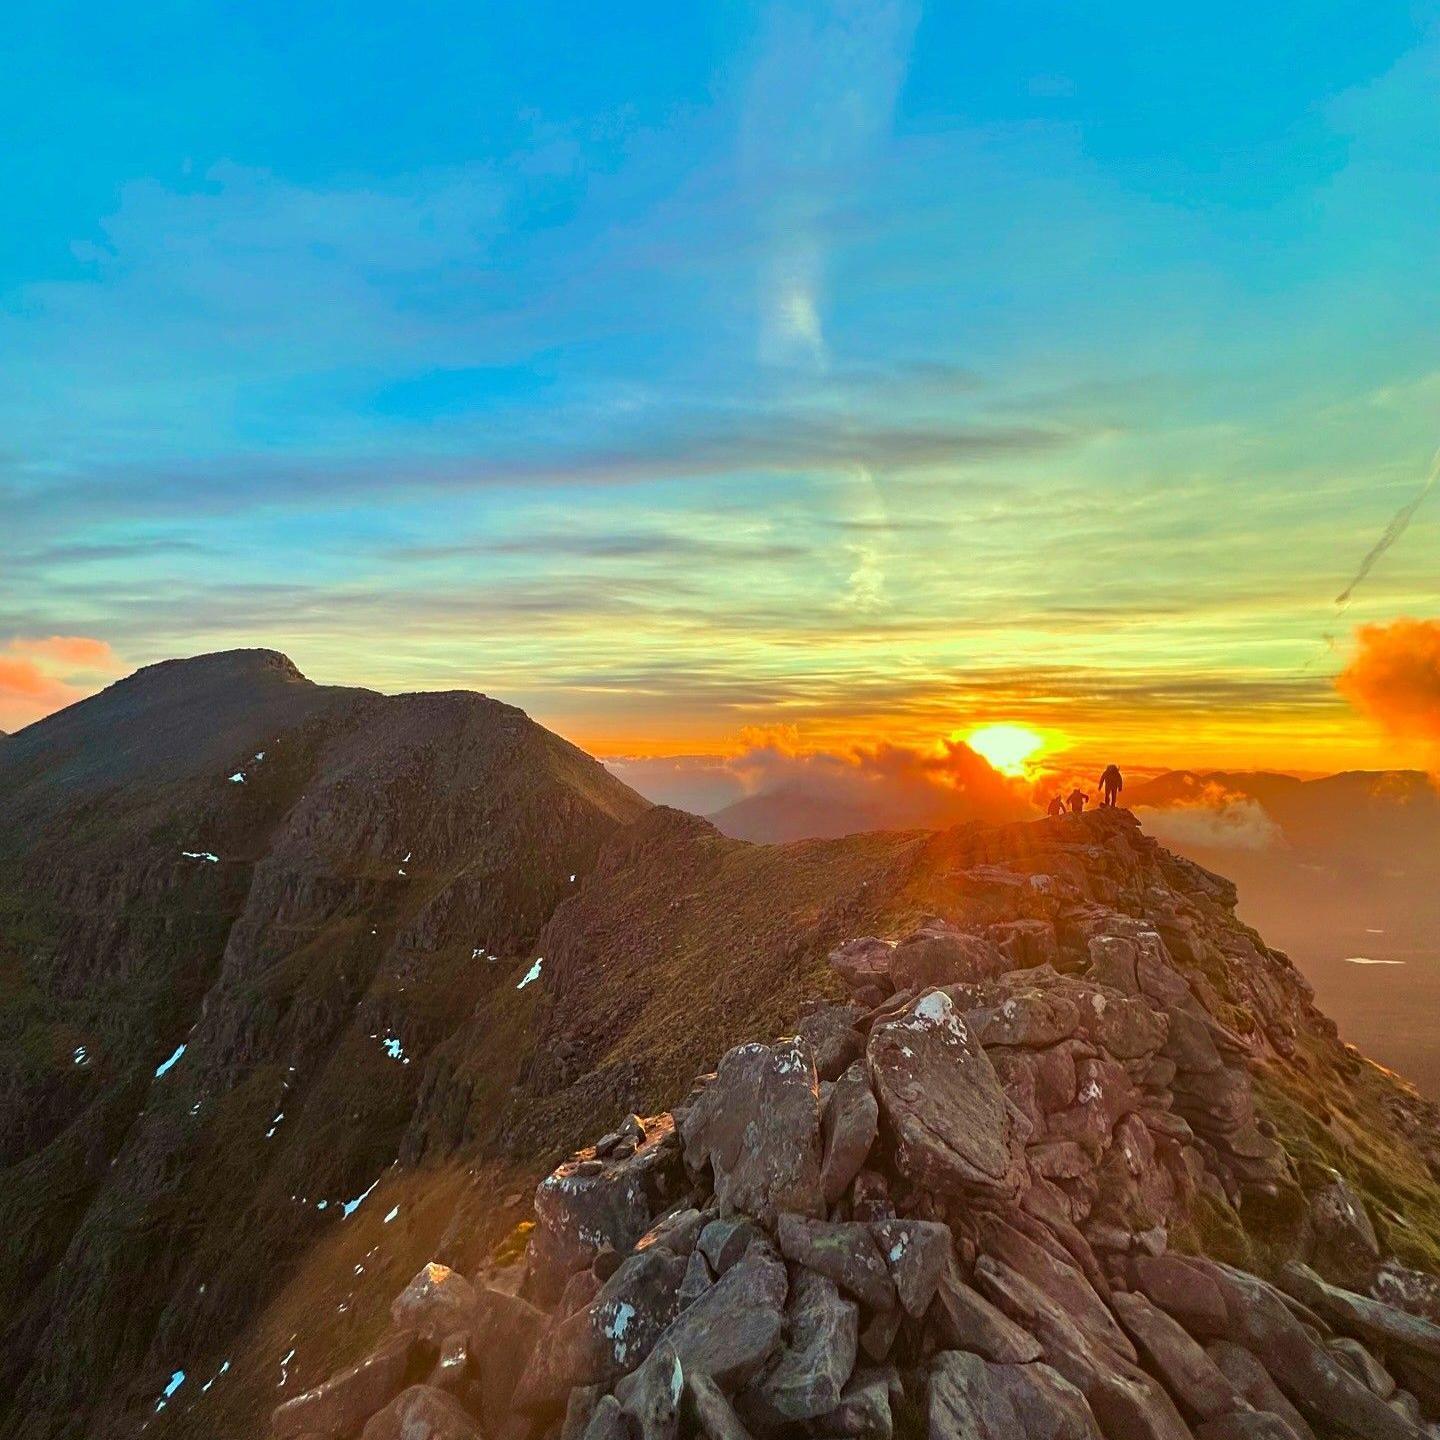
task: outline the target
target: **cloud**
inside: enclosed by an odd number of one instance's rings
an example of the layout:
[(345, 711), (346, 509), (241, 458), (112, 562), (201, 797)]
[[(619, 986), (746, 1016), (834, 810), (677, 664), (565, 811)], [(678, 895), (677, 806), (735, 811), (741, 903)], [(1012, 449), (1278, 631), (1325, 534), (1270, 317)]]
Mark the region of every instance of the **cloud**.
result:
[(1420, 490), (1394, 514), (1386, 529), (1365, 556), (1355, 574), (1343, 591), (1337, 596), (1334, 603), (1342, 611), (1348, 607), (1357, 587), (1366, 580), (1373, 568), (1384, 555), (1404, 534), (1416, 514), (1440, 480), (1440, 449), (1436, 449), (1426, 478)]
[(1191, 848), (1257, 851), (1269, 849), (1283, 842), (1283, 832), (1258, 801), (1247, 797), (1230, 796), (1214, 787), (1207, 787), (1206, 792), (1192, 802), (1163, 808), (1140, 806), (1134, 811), (1147, 830), (1164, 844), (1183, 852)]
[(796, 750), (793, 731), (783, 728), (747, 732), (753, 743), (735, 756), (612, 760), (609, 768), (651, 799), (705, 812), (739, 800), (777, 796), (776, 814), (765, 816), (754, 829), (742, 824), (735, 830), (749, 838), (780, 838), (772, 824), (787, 824), (786, 811), (803, 809), (808, 833), (841, 833), (854, 828), (942, 828), (972, 819), (1000, 821), (1032, 815), (1027, 784), (1001, 775), (965, 743), (947, 740), (928, 748), (888, 743), (831, 750)]
[(40, 638), (14, 637), (0, 649), (0, 730), (12, 732), (91, 693), (97, 678), (117, 673), (122, 667), (108, 643), (91, 637), (58, 635)]
[(1440, 620), (1403, 618), (1390, 623), (1359, 626), (1356, 632), (1357, 652), (1336, 680), (1339, 691), (1358, 709), (1374, 718), (1392, 734), (1433, 744), (1440, 743)]

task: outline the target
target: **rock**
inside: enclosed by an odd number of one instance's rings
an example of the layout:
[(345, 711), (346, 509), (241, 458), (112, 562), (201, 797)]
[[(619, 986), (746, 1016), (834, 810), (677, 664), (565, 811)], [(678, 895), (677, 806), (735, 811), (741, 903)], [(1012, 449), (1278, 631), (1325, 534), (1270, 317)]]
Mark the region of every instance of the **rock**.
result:
[(1291, 1432), (1279, 1415), (1263, 1412), (1250, 1411), (1230, 1414), (1201, 1424), (1195, 1431), (1196, 1440), (1291, 1440)]
[(1133, 1363), (1137, 1358), (1135, 1349), (1087, 1278), (1076, 1268), (1016, 1229), (993, 1216), (984, 1216), (980, 1222), (980, 1243), (984, 1253), (999, 1260), (1025, 1278), (1065, 1312), (1070, 1321), (1116, 1354)]
[(663, 1216), (636, 1242), (635, 1251), (641, 1251), (656, 1246), (668, 1249), (676, 1255), (687, 1256), (693, 1251), (701, 1232), (710, 1218), (692, 1206), (680, 1206)]
[(622, 1403), (623, 1412), (634, 1421), (641, 1440), (673, 1440), (677, 1432), (685, 1377), (682, 1365), (673, 1348), (663, 1342), (657, 1345), (636, 1385), (631, 1387)]
[(383, 1341), (365, 1360), (334, 1375), (320, 1385), (280, 1405), (271, 1416), (272, 1433), (281, 1440), (306, 1435), (333, 1437), (349, 1436), (358, 1430), (365, 1420), (383, 1408), (403, 1388), (417, 1338), (413, 1332), (402, 1332)]
[(1047, 1365), (998, 1365), (965, 1352), (943, 1351), (933, 1358), (927, 1392), (927, 1433), (930, 1440), (1074, 1440), (1102, 1440), (1084, 1396)]
[(441, 1343), (438, 1359), (426, 1383), (453, 1393), (467, 1389), (471, 1375), (469, 1348), (469, 1336), (467, 1331), (458, 1331), (446, 1337)]
[(896, 1302), (896, 1294), (887, 1265), (879, 1250), (870, 1226), (860, 1222), (839, 1223), (810, 1220), (800, 1216), (786, 1214), (780, 1218), (777, 1234), (780, 1249), (785, 1258), (834, 1281), (840, 1288), (872, 1309), (887, 1310)]
[(629, 1430), (620, 1403), (614, 1395), (601, 1395), (584, 1433), (584, 1440), (630, 1440)]
[(1036, 918), (1025, 918), (991, 924), (987, 930), (987, 935), (1007, 957), (1010, 969), (1031, 969), (1046, 965), (1059, 967), (1060, 953), (1054, 925), (1048, 921)]
[(1112, 1296), (1113, 1309), (1135, 1343), (1152, 1374), (1157, 1375), (1185, 1411), (1203, 1421), (1246, 1408), (1248, 1403), (1183, 1327), (1141, 1295), (1121, 1293)]
[(1283, 1420), (1293, 1440), (1315, 1440), (1314, 1433), (1304, 1418), (1280, 1390), (1260, 1360), (1248, 1350), (1227, 1341), (1216, 1341), (1207, 1346), (1207, 1352), (1223, 1374), (1255, 1410), (1275, 1414)]
[(690, 1255), (678, 1293), (679, 1308), (683, 1308), (692, 1303), (708, 1290), (714, 1281), (709, 1265), (704, 1256), (698, 1249)]
[(933, 1330), (941, 1347), (975, 1352), (984, 1358), (1002, 1364), (1026, 1364), (1039, 1358), (1043, 1350), (1036, 1339), (964, 1282), (952, 1254), (941, 1274), (930, 1311)]
[(895, 988), (890, 974), (890, 963), (894, 946), (893, 942), (867, 937), (848, 941), (832, 950), (828, 958), (829, 964), (852, 990), (859, 991), (873, 987), (887, 994)]
[[(734, 1389), (748, 1382), (779, 1347), (783, 1328), (782, 1313), (788, 1287), (784, 1264), (758, 1241), (704, 1295), (677, 1316), (657, 1342), (657, 1351), (662, 1343), (677, 1356), (685, 1374), (706, 1374), (723, 1388)], [(655, 1355), (651, 1356), (616, 1385), (616, 1394), (625, 1400), (636, 1385), (649, 1380), (644, 1373)]]
[(825, 1211), (820, 1182), (821, 1151), (818, 1083), (809, 1047), (796, 1036), (771, 1046), (751, 1044), (733, 1048), (722, 1060), (715, 1080), (691, 1107), (682, 1124), (686, 1165), (694, 1172), (709, 1164), (713, 1167), (715, 1193), (724, 1215), (740, 1211), (768, 1225), (780, 1211), (819, 1216)]
[(889, 1357), (905, 1317), (897, 1302), (887, 1309), (873, 1311), (860, 1336), (860, 1347), (866, 1357), (877, 1364), (884, 1361)]
[(856, 1440), (891, 1440), (895, 1429), (890, 1394), (899, 1381), (893, 1367), (858, 1369), (844, 1388), (838, 1407), (814, 1422), (814, 1432), (828, 1436), (852, 1437)]
[(1145, 1296), (1178, 1321), (1193, 1335), (1203, 1340), (1225, 1338), (1229, 1332), (1229, 1323), (1224, 1294), (1212, 1275), (1185, 1257), (1168, 1254), (1160, 1256), (1136, 1256), (1131, 1263), (1132, 1280)]
[(858, 1309), (853, 1301), (842, 1298), (833, 1280), (802, 1268), (791, 1287), (786, 1312), (790, 1341), (767, 1371), (753, 1380), (736, 1402), (740, 1413), (752, 1422), (751, 1427), (765, 1434), (786, 1425), (823, 1416), (840, 1405), (841, 1393), (854, 1368), (858, 1337)]
[(911, 1003), (897, 1018), (874, 1026), (866, 1052), (872, 1084), (893, 1140), (895, 1165), (911, 1183), (942, 1195), (974, 1195), (1011, 1202), (1017, 1199), (1025, 1182), (1023, 1157), (1014, 1117), (992, 1065), (944, 991), (930, 990)]
[(803, 1018), (796, 1024), (796, 1032), (811, 1047), (819, 1080), (834, 1080), (863, 1055), (864, 1043), (854, 1027), (862, 1015), (860, 1007), (852, 1005), (824, 1005)]
[(751, 1440), (750, 1434), (720, 1389), (704, 1374), (691, 1374), (686, 1377), (685, 1393), (682, 1399), (682, 1410), (699, 1433), (709, 1440)]
[(871, 1231), (892, 1278), (901, 1306), (915, 1320), (923, 1316), (934, 1295), (942, 1273), (951, 1257), (951, 1234), (948, 1226), (940, 1222), (896, 1219), (871, 1222)]
[(544, 1313), (521, 1298), (493, 1289), (482, 1289), (478, 1293), (470, 1330), (470, 1352), (477, 1372), (483, 1412), (487, 1416), (503, 1415), (509, 1411), (520, 1379), (529, 1369), (548, 1320)]
[(824, 1106), (822, 1117), (823, 1155), (821, 1177), (822, 1194), (827, 1205), (833, 1205), (841, 1198), (864, 1166), (878, 1133), (879, 1110), (863, 1062), (857, 1061), (840, 1076)]
[(648, 1139), (629, 1158), (596, 1161), (572, 1160), (560, 1166), (540, 1184), (535, 1195), (535, 1226), (528, 1248), (527, 1296), (547, 1307), (556, 1301), (570, 1275), (591, 1265), (599, 1252), (607, 1246), (624, 1255), (650, 1228), (652, 1214), (664, 1208), (679, 1181), (678, 1155), (673, 1146), (674, 1123), (667, 1115), (654, 1120)]
[(1325, 1344), (1331, 1354), (1374, 1393), (1380, 1398), (1388, 1400), (1395, 1393), (1397, 1388), (1395, 1380), (1363, 1345), (1348, 1336), (1330, 1338)]
[(754, 1240), (764, 1237), (760, 1227), (746, 1217), (741, 1216), (712, 1220), (706, 1225), (698, 1238), (697, 1247), (706, 1259), (717, 1278), (722, 1275), (745, 1254)]
[(1070, 996), (1058, 990), (1031, 988), (1012, 990), (996, 1004), (981, 1006), (967, 1012), (965, 1018), (982, 1046), (1008, 1046), (1037, 1049), (1055, 1045), (1073, 1036), (1079, 1025), (1079, 1007)]
[(896, 945), (890, 957), (890, 975), (897, 989), (922, 989), (959, 983), (972, 983), (1000, 975), (1010, 968), (1009, 958), (990, 939), (982, 935), (960, 931), (942, 922), (932, 922), (907, 936)]
[(1309, 1195), (1309, 1214), (1314, 1237), (1311, 1265), (1325, 1280), (1351, 1289), (1368, 1282), (1380, 1265), (1380, 1249), (1373, 1225), (1363, 1205), (1348, 1184), (1337, 1175), (1331, 1183)]
[(361, 1434), (361, 1440), (483, 1440), (483, 1433), (475, 1420), (454, 1397), (444, 1391), (429, 1385), (415, 1385), (405, 1390), (366, 1423)]
[(1312, 1333), (1292, 1314), (1278, 1292), (1255, 1277), (1214, 1262), (1194, 1260), (1215, 1278), (1226, 1301), (1230, 1337), (1263, 1357), (1267, 1369), (1296, 1406), (1316, 1424), (1343, 1429), (1366, 1440), (1417, 1440), (1417, 1429), (1349, 1373), (1312, 1337)]
[(437, 1343), (447, 1335), (469, 1328), (476, 1300), (475, 1290), (467, 1279), (445, 1266), (430, 1261), (412, 1280), (390, 1306), (391, 1319), (396, 1328), (413, 1330), (423, 1338)]
[(559, 1435), (559, 1440), (582, 1440), (593, 1418), (604, 1391), (601, 1386), (582, 1386), (573, 1388), (569, 1397)]

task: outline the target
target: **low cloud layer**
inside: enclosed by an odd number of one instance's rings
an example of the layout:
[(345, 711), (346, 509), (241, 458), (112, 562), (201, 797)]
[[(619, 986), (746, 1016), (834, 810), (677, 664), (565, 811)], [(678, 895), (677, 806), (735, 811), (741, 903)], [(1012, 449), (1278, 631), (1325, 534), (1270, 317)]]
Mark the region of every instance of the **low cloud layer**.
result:
[(1194, 803), (1161, 808), (1141, 806), (1135, 810), (1143, 826), (1163, 844), (1183, 852), (1193, 849), (1211, 849), (1257, 851), (1270, 849), (1283, 841), (1282, 830), (1259, 802), (1251, 798), (1218, 795), (1198, 798)]
[(1349, 701), (1396, 736), (1440, 746), (1440, 620), (1403, 618), (1386, 625), (1363, 625), (1356, 630), (1356, 654), (1337, 678), (1338, 689)]

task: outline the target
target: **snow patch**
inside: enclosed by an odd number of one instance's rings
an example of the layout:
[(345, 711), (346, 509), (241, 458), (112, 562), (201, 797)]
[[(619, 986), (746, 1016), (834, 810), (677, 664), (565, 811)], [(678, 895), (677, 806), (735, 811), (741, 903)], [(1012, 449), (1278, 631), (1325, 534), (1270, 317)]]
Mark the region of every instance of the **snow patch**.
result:
[(208, 1393), (211, 1388), (217, 1380), (224, 1376), (230, 1370), (230, 1359), (225, 1359), (213, 1377), (201, 1386), (202, 1393)]
[(237, 771), (228, 777), (230, 783), (235, 784), (244, 784), (246, 777), (244, 771)]
[(387, 1225), (393, 1221), (398, 1215), (400, 1211), (400, 1207), (397, 1203), (386, 1215), (382, 1223)]
[(1364, 966), (1393, 966), (1404, 965), (1406, 961), (1395, 959), (1380, 959), (1362, 956), (1345, 957), (1345, 963)]
[(158, 1413), (166, 1408), (168, 1402), (183, 1384), (186, 1378), (186, 1371), (177, 1369), (172, 1375), (155, 1407), (155, 1412)]
[(182, 857), (200, 861), (207, 863), (219, 863), (219, 856), (210, 851), (194, 852), (181, 850)]
[(187, 1049), (187, 1045), (183, 1043), (176, 1048), (172, 1054), (155, 1069), (154, 1078), (160, 1078), (167, 1074), (181, 1058)]
[(516, 986), (517, 990), (522, 989), (539, 978), (541, 973), (543, 957), (537, 957), (533, 964)]
[(89, 1064), (88, 1048), (84, 1045), (78, 1045), (73, 1052), (73, 1064), (78, 1067), (83, 1067)]
[(353, 1199), (342, 1203), (343, 1218), (349, 1218), (354, 1212), (373, 1191), (379, 1183), (379, 1177), (365, 1191)]

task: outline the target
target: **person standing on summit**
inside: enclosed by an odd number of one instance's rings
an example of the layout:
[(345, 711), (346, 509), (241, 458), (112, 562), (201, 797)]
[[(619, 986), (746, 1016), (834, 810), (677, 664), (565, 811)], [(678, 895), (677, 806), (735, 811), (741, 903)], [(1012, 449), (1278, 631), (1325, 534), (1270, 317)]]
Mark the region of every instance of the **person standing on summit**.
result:
[(1117, 766), (1113, 763), (1108, 765), (1102, 774), (1098, 783), (1102, 794), (1102, 805), (1112, 807), (1116, 806), (1118, 793), (1123, 789), (1123, 778)]

